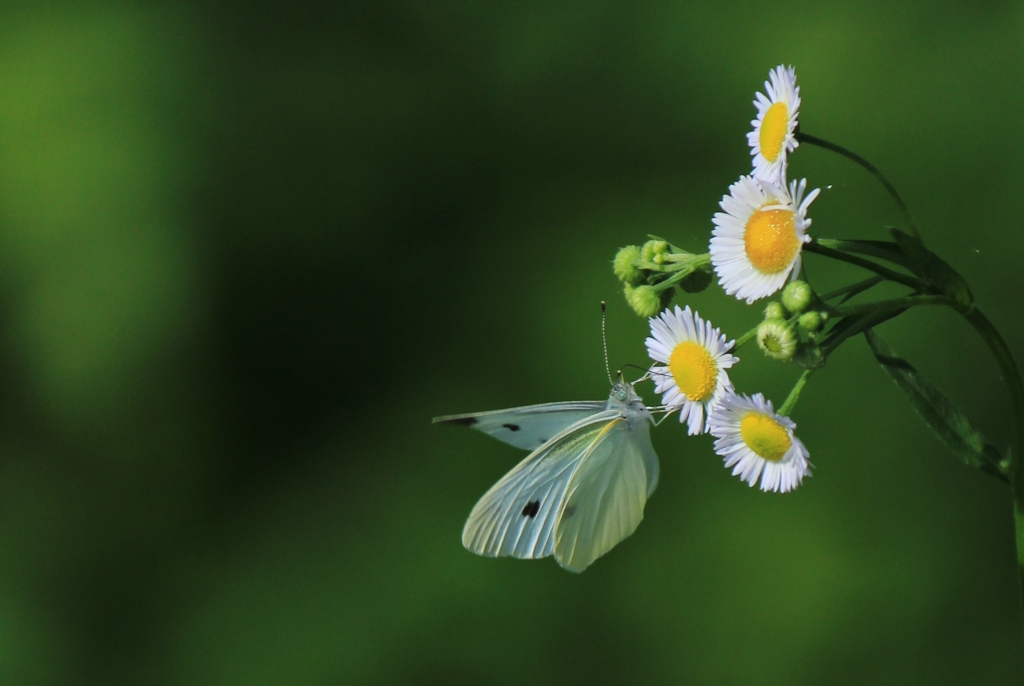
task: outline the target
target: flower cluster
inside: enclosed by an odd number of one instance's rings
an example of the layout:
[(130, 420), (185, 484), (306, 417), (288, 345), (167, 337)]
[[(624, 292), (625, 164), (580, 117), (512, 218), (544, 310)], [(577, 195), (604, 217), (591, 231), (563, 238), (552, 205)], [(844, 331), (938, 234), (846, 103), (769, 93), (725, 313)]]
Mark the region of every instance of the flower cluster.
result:
[(780, 66), (769, 73), (769, 81), (764, 83), (766, 93), (757, 93), (754, 104), (759, 112), (747, 137), (753, 159), (753, 171), (733, 184), (720, 203), (722, 211), (713, 215), (714, 228), (710, 245), (711, 262), (724, 290), (749, 304), (779, 291), (788, 280), (800, 273), (802, 245), (811, 238), (806, 232), (811, 223), (806, 210), (819, 193), (818, 189), (806, 193), (806, 180), (787, 182), (787, 155), (799, 145), (796, 136), (800, 99), (794, 68)]
[(650, 320), (651, 335), (646, 342), (649, 355), (657, 364), (650, 368), (650, 372), (667, 413), (678, 411), (680, 422), (687, 422), (689, 434), (710, 433), (717, 438), (714, 450), (725, 459), (725, 467), (732, 467), (734, 474), (753, 486), (760, 480), (761, 490), (786, 492), (796, 487), (809, 472), (808, 451), (794, 435), (795, 423), (774, 411), (772, 403), (759, 394), (749, 397), (737, 394), (726, 371), (740, 360), (729, 352), (736, 344), (687, 306), (684, 310), (677, 306), (672, 310), (666, 310)]
[(711, 433), (716, 439), (715, 450), (736, 475), (754, 487), (759, 481), (762, 490), (785, 492), (793, 489), (810, 473), (807, 450), (794, 434), (795, 424), (783, 414), (793, 403), (802, 381), (779, 414), (760, 393), (750, 397), (736, 393), (727, 371), (740, 360), (733, 353), (738, 346), (689, 307), (666, 309), (677, 285), (687, 293), (705, 289), (710, 282), (712, 270), (724, 291), (749, 304), (782, 291), (781, 301), (769, 303), (763, 320), (752, 335), (768, 358), (793, 361), (810, 371), (824, 364), (824, 356), (816, 341), (829, 313), (806, 283), (799, 280), (802, 247), (810, 240), (808, 208), (820, 191), (807, 191), (806, 179), (787, 180), (787, 156), (796, 149), (800, 97), (794, 68), (780, 66), (770, 71), (764, 93), (757, 93), (754, 104), (758, 113), (747, 136), (752, 158), (752, 170), (731, 185), (712, 221), (714, 226), (707, 255), (693, 255), (655, 237), (642, 246), (628, 246), (619, 251), (612, 267), (623, 284), (627, 300), (636, 313), (650, 318), (651, 335), (646, 342), (648, 353), (655, 363), (649, 371), (666, 413), (678, 412), (679, 421), (687, 424), (689, 434)]

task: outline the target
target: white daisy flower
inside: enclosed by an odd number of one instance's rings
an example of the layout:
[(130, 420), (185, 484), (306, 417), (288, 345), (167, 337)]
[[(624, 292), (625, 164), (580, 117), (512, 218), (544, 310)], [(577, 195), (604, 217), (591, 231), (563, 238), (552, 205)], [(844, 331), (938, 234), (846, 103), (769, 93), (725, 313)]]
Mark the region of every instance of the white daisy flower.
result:
[(759, 114), (751, 123), (754, 128), (747, 135), (753, 158), (753, 176), (775, 183), (786, 185), (786, 156), (799, 145), (795, 136), (800, 104), (799, 89), (793, 67), (784, 67), (780, 65), (769, 72), (770, 81), (764, 83), (766, 95), (758, 91), (754, 103)]
[(710, 245), (711, 261), (723, 290), (749, 303), (779, 291), (790, 276), (796, 278), (800, 271), (802, 245), (811, 239), (806, 233), (812, 221), (806, 217), (807, 207), (818, 196), (820, 188), (805, 195), (806, 179), (791, 182), (789, 188), (743, 175), (719, 204), (723, 211), (713, 216), (714, 229)]
[(655, 383), (656, 393), (663, 394), (662, 403), (671, 411), (679, 408), (679, 422), (687, 421), (690, 436), (708, 431), (705, 417), (727, 392), (731, 392), (732, 385), (725, 370), (738, 362), (738, 358), (728, 353), (735, 341), (726, 341), (726, 336), (687, 307), (683, 310), (676, 306), (674, 311), (665, 310), (657, 317), (649, 319), (652, 337), (645, 339), (649, 357), (665, 366), (653, 366), (650, 373)]
[(753, 487), (760, 476), (760, 488), (764, 491), (787, 492), (797, 487), (805, 476), (811, 475), (807, 449), (794, 434), (795, 424), (787, 417), (775, 414), (770, 401), (766, 401), (760, 392), (751, 397), (729, 393), (714, 409), (709, 419), (710, 431), (717, 439), (714, 445), (715, 452), (723, 457), (725, 468), (733, 467), (732, 473)]

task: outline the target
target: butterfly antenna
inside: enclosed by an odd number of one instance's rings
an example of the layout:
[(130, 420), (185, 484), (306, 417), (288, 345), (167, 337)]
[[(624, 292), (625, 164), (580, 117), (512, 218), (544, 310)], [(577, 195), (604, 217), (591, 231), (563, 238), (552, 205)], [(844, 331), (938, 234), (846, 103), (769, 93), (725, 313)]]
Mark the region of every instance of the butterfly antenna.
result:
[(632, 368), (644, 373), (640, 377), (630, 383), (631, 385), (635, 385), (644, 381), (651, 378), (651, 370), (631, 363), (627, 363), (623, 368)]
[(601, 317), (602, 339), (605, 367), (606, 365), (606, 372), (610, 385), (614, 385), (610, 371), (606, 334), (606, 302), (601, 300)]

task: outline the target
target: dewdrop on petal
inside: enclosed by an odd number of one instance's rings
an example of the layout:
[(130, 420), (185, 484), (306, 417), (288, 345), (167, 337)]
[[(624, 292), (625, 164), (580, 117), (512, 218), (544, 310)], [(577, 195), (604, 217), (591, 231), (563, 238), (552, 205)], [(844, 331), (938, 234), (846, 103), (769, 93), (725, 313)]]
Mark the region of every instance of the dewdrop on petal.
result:
[(720, 203), (723, 212), (716, 213), (713, 218), (714, 229), (710, 245), (711, 262), (723, 289), (729, 294), (750, 303), (773, 294), (783, 287), (790, 275), (799, 273), (801, 262), (801, 248), (811, 237), (805, 233), (812, 221), (806, 217), (807, 208), (820, 192), (816, 189), (805, 195), (806, 180), (790, 182), (789, 189), (743, 175), (729, 190)]
[(707, 432), (706, 417), (714, 406), (733, 387), (726, 371), (739, 360), (728, 352), (734, 343), (689, 308), (681, 309), (677, 306), (672, 310), (666, 310), (657, 317), (650, 319), (651, 336), (646, 341), (649, 357), (664, 366), (653, 366), (650, 372), (657, 393), (662, 394), (662, 404), (671, 410), (680, 409), (679, 422), (687, 422), (689, 435)]
[(714, 407), (709, 421), (711, 434), (716, 437), (714, 451), (724, 458), (724, 466), (732, 469), (732, 474), (738, 476), (752, 487), (760, 480), (760, 488), (764, 491), (787, 492), (797, 487), (810, 472), (807, 449), (794, 434), (796, 424), (787, 417), (775, 413), (770, 402), (760, 394), (749, 397), (729, 393)]

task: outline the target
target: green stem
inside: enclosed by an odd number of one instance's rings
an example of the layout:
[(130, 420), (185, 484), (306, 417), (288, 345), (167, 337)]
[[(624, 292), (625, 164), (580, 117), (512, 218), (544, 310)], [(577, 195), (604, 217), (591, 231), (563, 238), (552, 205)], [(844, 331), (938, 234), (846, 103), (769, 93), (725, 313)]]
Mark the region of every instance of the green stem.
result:
[(995, 357), (1004, 381), (1010, 394), (1013, 417), (1012, 464), (1012, 474), (1017, 552), (1022, 594), (1024, 594), (1024, 513), (1024, 475), (1021, 468), (1021, 460), (1024, 455), (1024, 385), (1021, 380), (1019, 369), (1006, 343), (994, 326), (982, 312), (976, 308), (966, 310), (960, 309), (961, 313), (982, 337)]
[(789, 415), (793, 409), (806, 382), (814, 371), (813, 369), (806, 369), (801, 375), (794, 386), (786, 400), (778, 410), (778, 414), (785, 416)]
[(731, 351), (734, 352), (755, 338), (759, 327), (755, 327), (744, 334), (737, 339)]
[(897, 205), (913, 235), (920, 239), (921, 237), (915, 221), (911, 215), (908, 208), (895, 188), (881, 172), (875, 166), (859, 155), (838, 145), (817, 137), (798, 131), (795, 136), (799, 142), (814, 145), (837, 153), (853, 161), (864, 168), (880, 182)]
[(663, 255), (663, 259), (668, 262), (684, 262), (691, 261), (696, 268), (710, 263), (710, 253), (696, 255), (688, 253), (667, 253)]
[(898, 273), (868, 260), (824, 246), (813, 240), (803, 245), (803, 251), (818, 254), (861, 267), (877, 274), (888, 280), (906, 285), (916, 290), (925, 290), (924, 284), (913, 277)]
[(852, 294), (850, 297), (857, 295), (882, 282), (884, 279), (878, 276), (873, 276), (865, 280), (836, 289), (824, 295), (819, 296), (820, 300), (827, 302), (827, 301), (846, 294)]
[(906, 308), (922, 305), (950, 305), (954, 302), (946, 295), (920, 295), (860, 304), (851, 306), (834, 308), (831, 312), (832, 316), (840, 317), (853, 316)]
[(698, 270), (708, 268), (710, 264), (710, 254), (695, 256), (697, 257), (687, 255), (690, 259), (686, 261), (681, 260), (677, 261), (672, 261), (660, 267), (659, 270), (664, 273), (668, 273), (671, 275), (652, 286), (658, 292), (665, 290), (675, 285)]
[(817, 241), (820, 245), (846, 253), (852, 253), (889, 262), (912, 272), (914, 265), (905, 253), (901, 252), (895, 243), (888, 243), (881, 241), (865, 241), (842, 239), (832, 239), (818, 237)]
[[(896, 309), (883, 312), (876, 312), (859, 318), (842, 320), (839, 324), (830, 331), (827, 340), (822, 344), (822, 348), (827, 358), (846, 340), (901, 314), (906, 310)], [(842, 326), (847, 321), (848, 325)], [(840, 330), (835, 330), (841, 326)]]

